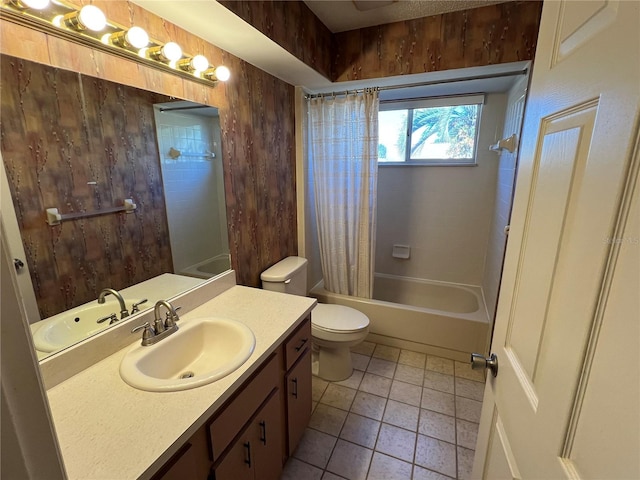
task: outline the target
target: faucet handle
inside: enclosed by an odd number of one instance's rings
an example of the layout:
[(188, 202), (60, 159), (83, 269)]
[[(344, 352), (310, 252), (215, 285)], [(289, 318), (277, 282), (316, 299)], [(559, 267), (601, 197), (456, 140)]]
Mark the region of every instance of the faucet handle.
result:
[(142, 304), (146, 303), (148, 300), (146, 297), (138, 302), (133, 304), (131, 308), (131, 314), (137, 313), (140, 311), (139, 306)]
[(165, 321), (165, 326), (167, 329), (175, 326), (177, 321), (179, 320), (179, 316), (176, 312), (182, 308), (183, 307), (179, 306), (174, 308), (173, 307), (172, 311), (168, 311), (166, 312)]
[(151, 339), (156, 335), (155, 331), (148, 321), (143, 324), (136, 327), (134, 327), (131, 331), (132, 334), (140, 330), (144, 330), (142, 336), (142, 345), (148, 345)]
[(118, 317), (117, 317), (116, 313), (111, 313), (111, 314), (104, 317), (100, 318), (96, 321), (98, 324), (102, 323), (108, 320), (110, 320), (110, 324), (114, 323), (118, 321)]

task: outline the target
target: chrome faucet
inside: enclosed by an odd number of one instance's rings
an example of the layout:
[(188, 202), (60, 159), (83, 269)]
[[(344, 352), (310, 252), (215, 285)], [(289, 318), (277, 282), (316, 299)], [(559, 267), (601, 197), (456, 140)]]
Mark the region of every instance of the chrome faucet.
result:
[(121, 294), (115, 290), (110, 288), (104, 288), (100, 293), (98, 299), (99, 304), (105, 304), (105, 296), (110, 294), (116, 297), (119, 303), (121, 311), (120, 312), (120, 319), (123, 319), (129, 316), (129, 312), (127, 310), (125, 302)]
[[(170, 303), (164, 300), (161, 300), (155, 303), (154, 312), (155, 319), (153, 326), (148, 322), (136, 327), (131, 332), (133, 333), (143, 329), (142, 342), (142, 346), (152, 345), (158, 342), (164, 338), (174, 333), (179, 329), (176, 323), (179, 319), (177, 312), (181, 307), (174, 308)], [(164, 321), (161, 319), (160, 310), (163, 306), (168, 310)]]

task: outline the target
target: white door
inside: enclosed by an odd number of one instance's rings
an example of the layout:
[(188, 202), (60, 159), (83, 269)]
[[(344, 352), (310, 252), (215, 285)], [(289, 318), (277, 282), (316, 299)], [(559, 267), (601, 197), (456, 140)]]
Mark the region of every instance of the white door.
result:
[(640, 112), (640, 1), (545, 1), (524, 127), (513, 213), (492, 348), (499, 361), (498, 377), (488, 376), (472, 478), (601, 479), (640, 479), (640, 244), (638, 174), (640, 161), (638, 128)]

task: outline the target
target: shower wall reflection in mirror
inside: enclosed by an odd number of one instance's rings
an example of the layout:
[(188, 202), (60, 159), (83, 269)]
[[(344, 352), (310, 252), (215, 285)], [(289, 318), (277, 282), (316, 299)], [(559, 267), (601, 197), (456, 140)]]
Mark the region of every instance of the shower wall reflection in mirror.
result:
[[(217, 109), (4, 55), (0, 67), (2, 77), (0, 130), (3, 165), (3, 187), (11, 194), (3, 193), (2, 226), (12, 256), (17, 259), (18, 277), (39, 359), (121, 322), (122, 307), (114, 294), (107, 294), (102, 305), (97, 300), (104, 288), (114, 289), (122, 295), (128, 315), (154, 306), (156, 300), (170, 298), (230, 268), (219, 117)], [(58, 225), (48, 225), (45, 210), (55, 207), (64, 218)], [(131, 212), (108, 212), (121, 205), (130, 198), (137, 208)], [(81, 214), (72, 219), (65, 219), (66, 214)]]

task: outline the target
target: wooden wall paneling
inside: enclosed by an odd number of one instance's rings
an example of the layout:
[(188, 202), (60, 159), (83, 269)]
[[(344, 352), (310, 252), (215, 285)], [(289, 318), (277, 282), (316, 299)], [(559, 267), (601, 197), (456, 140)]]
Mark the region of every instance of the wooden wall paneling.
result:
[(334, 34), (333, 77), (334, 82), (376, 78), (512, 62), (533, 59), (542, 6), (541, 1), (520, 1), (504, 3), (355, 30)]
[(243, 0), (239, 1), (225, 0), (219, 2), (224, 6), (305, 63), (327, 78), (331, 78), (331, 62), (333, 35), (329, 30), (302, 1), (259, 1)]

